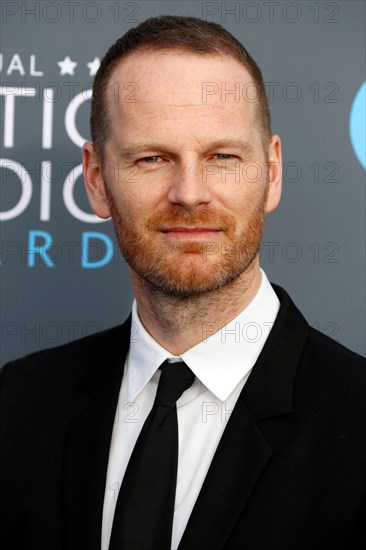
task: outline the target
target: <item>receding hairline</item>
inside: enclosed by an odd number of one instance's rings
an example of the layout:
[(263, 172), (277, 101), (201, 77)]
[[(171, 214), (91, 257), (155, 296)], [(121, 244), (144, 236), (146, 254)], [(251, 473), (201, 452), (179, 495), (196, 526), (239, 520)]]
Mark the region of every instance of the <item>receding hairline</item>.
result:
[[(174, 55), (195, 58), (212, 58), (224, 60), (226, 59), (230, 59), (236, 63), (237, 67), (243, 71), (246, 75), (245, 80), (256, 85), (255, 80), (246, 66), (233, 56), (226, 53), (220, 52), (207, 53), (201, 54), (201, 53), (181, 48), (176, 48), (166, 49), (163, 51), (157, 51), (145, 48), (145, 49), (133, 50), (121, 58), (115, 65), (111, 71), (106, 81), (104, 91), (104, 100), (107, 114), (109, 110), (108, 105), (115, 94), (119, 92), (118, 79), (113, 82), (113, 78), (117, 71), (123, 71), (122, 66), (130, 61), (134, 56), (134, 54), (138, 55), (142, 58), (151, 56), (160, 58), (165, 56)], [(126, 94), (130, 92), (133, 93), (132, 87), (138, 83), (130, 80), (123, 83), (126, 87), (127, 83), (131, 88), (131, 90), (126, 90)], [(215, 83), (222, 84), (223, 79), (218, 78)], [(258, 111), (258, 105), (254, 111)], [(202, 79), (202, 86), (205, 81)], [(209, 84), (213, 84), (213, 82), (209, 82)], [(108, 95), (108, 89), (110, 93)]]
[(121, 69), (121, 66), (131, 60), (134, 56), (138, 55), (142, 58), (151, 56), (156, 57), (162, 57), (171, 55), (176, 56), (211, 59), (213, 58), (225, 60), (231, 60), (236, 62), (237, 66), (244, 70), (251, 80), (251, 81), (255, 83), (255, 79), (246, 65), (230, 52), (217, 51), (213, 52), (201, 52), (193, 51), (184, 47), (179, 47), (175, 46), (174, 48), (156, 48), (139, 47), (136, 49), (129, 52), (114, 63), (111, 68), (109, 76), (106, 82), (105, 89), (110, 83), (113, 75), (117, 70)]
[[(250, 82), (257, 86), (256, 79), (251, 73), (250, 69), (230, 51), (199, 52), (195, 50), (193, 51), (187, 47), (183, 46), (165, 47), (149, 47), (146, 45), (140, 45), (113, 63), (113, 67), (110, 67), (110, 73), (105, 82), (104, 93), (104, 99), (106, 111), (109, 111), (108, 105), (110, 100), (107, 99), (107, 93), (108, 89), (112, 89), (109, 96), (113, 98), (113, 87), (118, 81), (113, 82), (113, 77), (121, 68), (125, 63), (131, 60), (134, 56), (147, 57), (151, 56), (156, 57), (161, 57), (170, 55), (197, 58), (203, 58), (228, 59), (233, 60), (240, 69), (246, 73), (246, 81), (249, 77)], [(258, 116), (260, 111), (259, 101), (252, 102), (255, 106), (255, 111), (254, 116), (259, 118), (259, 127), (261, 124), (261, 118)], [(110, 119), (108, 115), (108, 125), (110, 128)], [(114, 90), (118, 91), (118, 85)], [(136, 83), (131, 82), (131, 85)]]
[[(124, 61), (128, 61), (135, 56), (158, 56), (171, 55), (191, 57), (231, 59), (235, 61), (245, 72), (247, 77), (249, 76), (251, 82), (255, 85), (260, 96), (255, 102), (254, 116), (256, 124), (262, 136), (263, 147), (267, 150), (271, 136), (271, 125), (269, 107), (267, 97), (263, 100), (260, 95), (266, 94), (260, 69), (250, 55), (244, 48), (244, 55), (227, 46), (221, 42), (219, 46), (214, 45), (211, 50), (202, 49), (202, 50), (192, 47), (188, 44), (163, 44), (152, 42), (139, 43), (110, 61), (103, 71), (103, 82), (100, 88), (102, 102), (100, 105), (105, 116), (103, 143), (98, 139), (97, 148), (97, 152), (103, 162), (103, 151), (104, 145), (108, 139), (111, 125), (107, 95), (108, 88), (113, 87), (113, 78), (117, 71), (122, 66)], [(245, 55), (250, 56), (247, 62)]]

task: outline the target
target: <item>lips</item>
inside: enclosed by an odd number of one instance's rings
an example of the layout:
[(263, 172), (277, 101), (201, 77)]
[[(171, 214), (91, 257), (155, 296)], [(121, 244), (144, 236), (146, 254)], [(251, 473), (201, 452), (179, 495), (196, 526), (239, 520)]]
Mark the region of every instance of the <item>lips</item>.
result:
[(202, 232), (207, 232), (220, 231), (220, 229), (213, 228), (209, 227), (196, 227), (192, 228), (182, 227), (173, 227), (171, 228), (165, 228), (160, 230), (163, 232), (185, 232), (189, 233)]
[(183, 227), (173, 227), (169, 228), (165, 228), (160, 230), (161, 232), (169, 237), (177, 239), (211, 239), (216, 237), (221, 231), (220, 229), (209, 227), (195, 227), (191, 228)]

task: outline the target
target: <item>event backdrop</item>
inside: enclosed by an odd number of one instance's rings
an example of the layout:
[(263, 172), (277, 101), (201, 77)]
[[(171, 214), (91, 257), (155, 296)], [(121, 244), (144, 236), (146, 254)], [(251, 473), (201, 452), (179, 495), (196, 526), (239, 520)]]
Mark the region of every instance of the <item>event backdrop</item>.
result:
[(247, 47), (262, 69), (272, 111), (273, 131), (281, 135), (284, 154), (283, 198), (280, 207), (268, 218), (261, 253), (261, 262), (271, 281), (284, 286), (312, 325), (359, 353), (365, 352), (365, 1), (230, 1), (226, 2), (166, 1), (2, 1), (1, 6), (1, 238), (1, 363), (35, 350), (60, 344), (122, 322), (130, 311), (132, 296), (125, 263), (117, 249), (111, 222), (98, 219), (92, 214), (86, 199), (81, 172), (81, 146), (89, 136), (89, 119), (92, 82), (100, 60), (110, 45), (129, 29), (149, 17), (164, 14), (191, 15), (222, 24)]

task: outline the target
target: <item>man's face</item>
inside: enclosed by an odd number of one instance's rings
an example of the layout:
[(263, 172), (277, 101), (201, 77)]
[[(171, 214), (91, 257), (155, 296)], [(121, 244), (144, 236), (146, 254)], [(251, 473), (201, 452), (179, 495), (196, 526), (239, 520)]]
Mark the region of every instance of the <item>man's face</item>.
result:
[[(277, 205), (279, 194), (273, 193), (268, 163), (269, 151), (264, 151), (260, 132), (254, 118), (256, 103), (250, 100), (253, 95), (250, 74), (235, 60), (226, 56), (201, 56), (178, 52), (160, 54), (135, 52), (121, 62), (114, 71), (108, 89), (107, 103), (110, 116), (110, 134), (104, 149), (104, 170), (100, 171), (98, 200), (89, 188), (88, 194), (94, 209), (102, 218), (111, 215), (122, 252), (130, 267), (140, 278), (170, 295), (187, 296), (220, 288), (233, 281), (248, 269), (257, 255), (262, 237), (265, 214)], [(270, 155), (278, 154), (279, 142)], [(88, 160), (83, 157), (86, 174)], [(239, 87), (239, 94), (229, 93)]]

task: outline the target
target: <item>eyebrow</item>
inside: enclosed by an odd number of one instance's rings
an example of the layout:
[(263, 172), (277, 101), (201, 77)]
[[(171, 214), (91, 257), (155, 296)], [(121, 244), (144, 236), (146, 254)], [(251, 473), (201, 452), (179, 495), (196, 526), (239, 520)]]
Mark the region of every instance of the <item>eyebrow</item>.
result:
[[(137, 142), (120, 148), (119, 149), (119, 157), (122, 159), (129, 159), (137, 154), (149, 151), (167, 151), (167, 146), (158, 143), (142, 142)], [(230, 139), (221, 139), (210, 143), (205, 146), (205, 151), (210, 151), (219, 148), (233, 148), (242, 151), (246, 154), (253, 154), (254, 150), (252, 144), (246, 141), (238, 139), (228, 138)]]
[(221, 148), (228, 148), (239, 149), (247, 153), (253, 153), (254, 149), (251, 143), (244, 140), (230, 138), (228, 139), (222, 139), (209, 143), (207, 149), (210, 150)]

